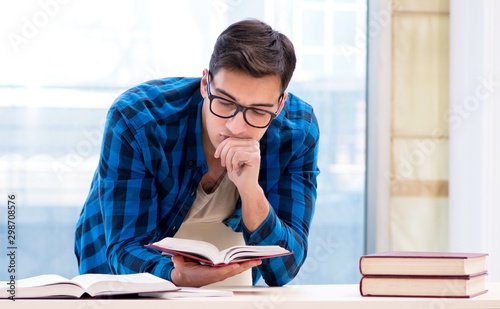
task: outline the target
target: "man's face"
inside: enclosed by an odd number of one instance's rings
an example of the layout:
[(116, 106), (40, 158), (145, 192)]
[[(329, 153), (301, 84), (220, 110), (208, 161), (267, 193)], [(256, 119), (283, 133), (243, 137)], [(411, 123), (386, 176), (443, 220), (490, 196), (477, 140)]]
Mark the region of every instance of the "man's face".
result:
[[(243, 112), (238, 112), (234, 117), (228, 118), (221, 118), (213, 114), (210, 110), (210, 102), (207, 91), (207, 80), (210, 80), (210, 94), (217, 96), (236, 103), (244, 107), (254, 107), (266, 111), (279, 114), (282, 108), (282, 105), (286, 98), (286, 92), (280, 101), (281, 89), (281, 81), (279, 77), (275, 75), (259, 78), (255, 78), (241, 72), (222, 69), (208, 79), (208, 70), (204, 70), (201, 82), (201, 93), (204, 98), (202, 120), (203, 118), (203, 133), (204, 147), (214, 147), (211, 149), (204, 149), (210, 153), (225, 139), (230, 137), (235, 138), (239, 138), (252, 139), (257, 141), (261, 139), (267, 128), (256, 128), (249, 125), (244, 118)], [(247, 111), (247, 117), (252, 111)]]

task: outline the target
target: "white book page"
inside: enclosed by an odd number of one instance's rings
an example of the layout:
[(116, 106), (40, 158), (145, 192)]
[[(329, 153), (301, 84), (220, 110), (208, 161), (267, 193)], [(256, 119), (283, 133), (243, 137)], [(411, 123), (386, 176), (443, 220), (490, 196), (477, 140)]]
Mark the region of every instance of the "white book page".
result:
[(137, 293), (147, 291), (160, 291), (175, 290), (178, 288), (171, 282), (148, 273), (138, 273), (136, 274), (126, 274), (122, 275), (104, 274), (88, 274), (80, 275), (74, 278), (73, 281), (78, 282), (90, 295), (111, 294), (116, 294)]
[(68, 279), (59, 275), (53, 274), (46, 274), (48, 275), (43, 275), (17, 280), (16, 283), (17, 287), (19, 288), (34, 287), (51, 285), (64, 283), (69, 284), (75, 284), (75, 283)]
[[(59, 275), (52, 274), (48, 274), (17, 280), (16, 283), (16, 293), (15, 297), (17, 298), (58, 297), (79, 297), (84, 293), (83, 289), (79, 284), (72, 281)], [(6, 293), (8, 285), (4, 281), (0, 281), (1, 287), (0, 285), (1, 299), (4, 295), (8, 296)]]
[(188, 239), (165, 238), (155, 244), (162, 247), (169, 248), (174, 250), (188, 253), (192, 253), (204, 256), (211, 260), (215, 263), (222, 261), (222, 257), (217, 247), (212, 244), (207, 242)]
[(231, 247), (226, 249), (220, 252), (225, 255), (225, 263), (235, 259), (242, 258), (264, 257), (270, 255), (277, 255), (285, 253), (289, 251), (279, 246), (237, 246)]

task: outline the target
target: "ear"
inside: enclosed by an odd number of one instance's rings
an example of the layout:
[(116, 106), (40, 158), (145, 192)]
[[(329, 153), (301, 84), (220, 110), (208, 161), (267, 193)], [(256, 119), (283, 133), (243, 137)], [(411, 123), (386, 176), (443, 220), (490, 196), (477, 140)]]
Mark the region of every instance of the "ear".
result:
[(200, 83), (200, 92), (203, 98), (207, 98), (207, 87), (206, 89), (208, 78), (209, 73), (208, 69), (204, 69), (202, 73), (202, 77)]
[(277, 114), (278, 116), (284, 107), (288, 94), (289, 93), (285, 92), (280, 96), (280, 99), (278, 103), (278, 108), (276, 112), (276, 116)]

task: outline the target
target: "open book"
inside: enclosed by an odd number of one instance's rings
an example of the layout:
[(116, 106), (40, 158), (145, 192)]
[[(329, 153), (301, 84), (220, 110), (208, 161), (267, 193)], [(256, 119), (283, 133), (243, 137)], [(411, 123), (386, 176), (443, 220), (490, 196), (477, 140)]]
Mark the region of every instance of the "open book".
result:
[(258, 259), (262, 259), (293, 254), (288, 250), (277, 245), (269, 246), (234, 246), (220, 251), (217, 247), (210, 243), (204, 241), (167, 237), (159, 241), (145, 246), (151, 248), (161, 251), (165, 254), (172, 255), (178, 254), (198, 261), (204, 264), (215, 266), (219, 266), (246, 261)]
[(86, 294), (93, 297), (117, 295), (134, 294), (149, 292), (159, 292), (180, 290), (173, 283), (167, 280), (160, 278), (148, 273), (140, 273), (136, 274), (117, 275), (105, 274), (85, 274), (77, 276), (70, 280), (59, 275), (52, 274), (36, 276), (15, 281), (15, 288), (11, 288), (8, 281), (0, 281), (0, 298), (9, 298), (13, 299), (20, 298), (79, 298)]

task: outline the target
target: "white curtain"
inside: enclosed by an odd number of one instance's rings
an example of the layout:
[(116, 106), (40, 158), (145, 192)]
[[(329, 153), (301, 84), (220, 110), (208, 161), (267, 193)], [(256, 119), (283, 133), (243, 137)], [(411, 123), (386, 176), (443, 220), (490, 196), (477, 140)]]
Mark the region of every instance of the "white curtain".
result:
[(469, 251), (489, 253), (488, 261), (489, 281), (500, 281), (500, 275), (500, 193), (500, 18), (500, 0), (451, 0), (450, 5), (450, 106), (449, 110), (450, 146), (449, 227), (449, 251)]

